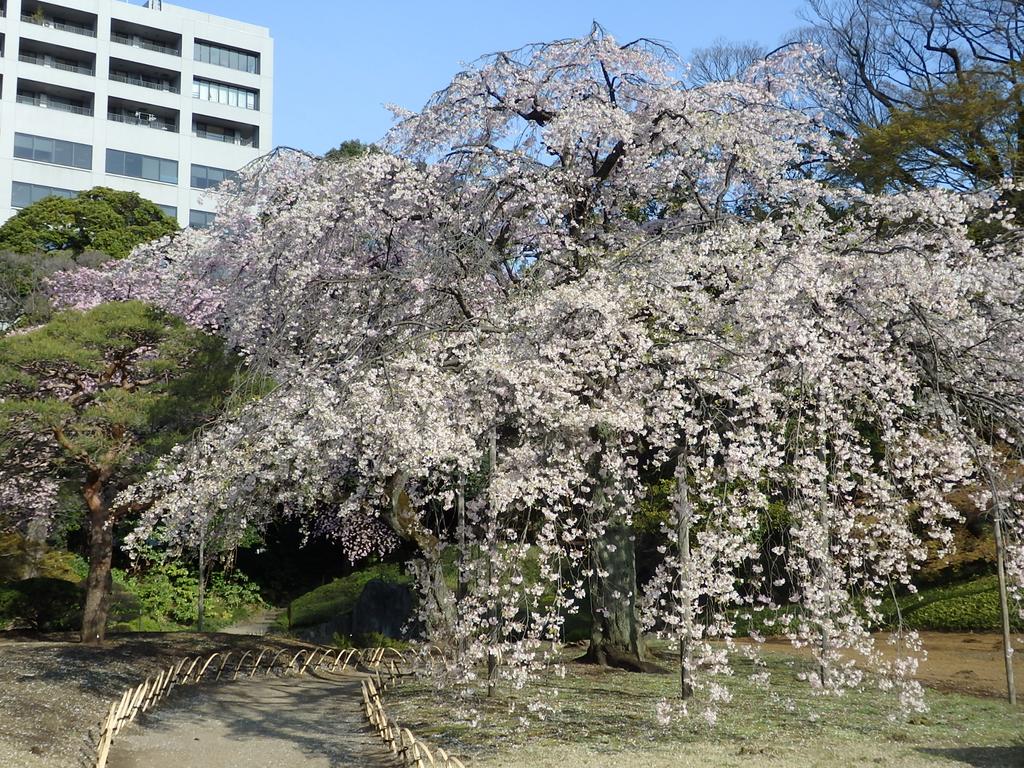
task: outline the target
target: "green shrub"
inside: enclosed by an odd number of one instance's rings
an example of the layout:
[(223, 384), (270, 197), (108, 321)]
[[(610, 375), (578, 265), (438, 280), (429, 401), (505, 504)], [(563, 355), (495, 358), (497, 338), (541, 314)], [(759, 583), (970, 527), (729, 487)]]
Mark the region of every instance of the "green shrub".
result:
[(254, 608), (265, 605), (257, 585), (247, 579), (244, 573), (236, 570), (229, 573), (215, 572), (211, 577), (206, 592), (205, 611), (206, 615), (205, 626), (207, 630), (214, 631), (229, 625), (249, 614)]
[(127, 591), (137, 602), (140, 615), (184, 625), (195, 620), (196, 614), (198, 583), (196, 575), (190, 572), (188, 568), (176, 561), (167, 561), (153, 566), (137, 574), (119, 574), (119, 579)]
[(89, 568), (87, 561), (79, 555), (63, 550), (58, 549), (49, 551), (42, 555), (39, 565), (40, 575), (51, 578), (77, 582), (85, 581)]
[(17, 591), (9, 586), (2, 586), (0, 589), (0, 630), (6, 629), (10, 627), (15, 623), (16, 604), (21, 595)]
[[(115, 573), (115, 599), (111, 617), (115, 631), (163, 631), (195, 627), (198, 616), (198, 575), (179, 561), (168, 560), (154, 564), (145, 570), (135, 574)], [(258, 587), (238, 570), (228, 574), (221, 572), (211, 573), (204, 597), (205, 629), (213, 631), (232, 623), (263, 604)]]
[(56, 631), (73, 629), (80, 623), (83, 594), (81, 588), (76, 584), (67, 580), (38, 577), (15, 582), (0, 591), (0, 621), (11, 626), (23, 626), (39, 631)]

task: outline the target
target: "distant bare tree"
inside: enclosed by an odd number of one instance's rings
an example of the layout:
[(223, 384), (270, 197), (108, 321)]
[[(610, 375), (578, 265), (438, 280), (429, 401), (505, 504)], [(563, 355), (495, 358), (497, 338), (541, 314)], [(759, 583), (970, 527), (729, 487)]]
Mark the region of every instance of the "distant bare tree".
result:
[(718, 37), (710, 46), (696, 49), (691, 54), (688, 80), (692, 85), (699, 86), (712, 82), (733, 80), (742, 75), (751, 65), (765, 56), (767, 52), (763, 46), (752, 41), (733, 42)]
[(1024, 137), (1024, 3), (1012, 0), (808, 0), (805, 17), (811, 25), (800, 36), (822, 45), (834, 71), (846, 85), (845, 98), (836, 116), (860, 145), (862, 160), (852, 170), (866, 186), (873, 188), (943, 186), (966, 190), (989, 187), (1005, 178), (1024, 178), (1021, 156)]

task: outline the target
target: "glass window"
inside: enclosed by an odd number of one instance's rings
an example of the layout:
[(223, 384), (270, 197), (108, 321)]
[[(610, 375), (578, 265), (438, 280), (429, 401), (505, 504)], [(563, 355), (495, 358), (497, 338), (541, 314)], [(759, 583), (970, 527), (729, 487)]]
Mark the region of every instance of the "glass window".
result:
[(91, 145), (77, 144), (74, 145), (74, 165), (79, 168), (88, 169), (92, 169), (92, 149)]
[(34, 137), (26, 134), (16, 133), (15, 137), (14, 154), (15, 158), (33, 159), (34, 141)]
[(225, 180), (237, 178), (237, 173), (230, 170), (194, 164), (191, 167), (191, 187), (198, 189), (207, 189), (215, 187)]
[(144, 156), (138, 154), (125, 152), (124, 155), (124, 175), (143, 178), (144, 166), (143, 164)]
[(156, 204), (158, 208), (171, 218), (177, 218), (177, 208), (174, 206), (165, 205), (161, 204)]
[(72, 143), (63, 141), (55, 141), (53, 151), (53, 162), (57, 164), (74, 167), (74, 151)]
[(124, 175), (124, 153), (120, 151), (112, 149), (107, 149), (106, 154), (106, 172), (119, 175)]
[(161, 159), (160, 162), (160, 173), (159, 180), (163, 182), (176, 184), (178, 180), (177, 161)]
[(23, 208), (46, 197), (53, 196), (68, 198), (73, 197), (79, 193), (72, 190), (22, 182), (14, 181), (12, 185), (11, 206), (15, 208)]
[(129, 176), (169, 183), (177, 183), (177, 161), (136, 154), (118, 150), (108, 149), (106, 171), (112, 174)]
[(142, 166), (141, 177), (148, 179), (156, 179), (160, 178), (160, 162), (159, 158), (147, 156), (141, 156)]
[(258, 92), (250, 89), (204, 80), (196, 77), (193, 84), (193, 97), (200, 99), (217, 103), (249, 109), (258, 109)]
[(196, 60), (245, 72), (259, 74), (258, 55), (242, 50), (196, 40), (194, 54)]
[(15, 138), (14, 157), (80, 168), (91, 168), (91, 146), (52, 138), (16, 133)]
[(53, 153), (53, 140), (41, 137), (35, 137), (35, 142), (33, 154), (33, 159), (40, 162), (54, 162)]
[(15, 208), (24, 208), (31, 204), (31, 187), (32, 185), (16, 181), (12, 183), (12, 196), (11, 205)]
[(191, 209), (189, 217), (189, 227), (202, 228), (208, 226), (213, 223), (215, 217), (214, 213)]

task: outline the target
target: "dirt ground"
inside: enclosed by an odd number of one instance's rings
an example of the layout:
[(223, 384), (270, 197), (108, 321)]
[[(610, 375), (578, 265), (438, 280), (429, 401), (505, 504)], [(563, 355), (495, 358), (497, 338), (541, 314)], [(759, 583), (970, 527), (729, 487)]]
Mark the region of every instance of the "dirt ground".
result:
[[(917, 678), (926, 686), (937, 690), (966, 693), (974, 695), (1001, 697), (1006, 695), (1006, 682), (1001, 635), (990, 633), (960, 633), (920, 632), (921, 638), (928, 657), (919, 666)], [(1013, 637), (1015, 652), (1013, 656), (1017, 691), (1024, 698), (1024, 638), (1017, 635)], [(769, 648), (794, 652), (789, 642), (781, 639), (769, 639), (766, 644)], [(879, 645), (884, 648), (884, 642), (880, 638)]]
[[(925, 631), (921, 636), (929, 656), (919, 668), (918, 678), (927, 686), (942, 690), (950, 690), (981, 695), (1004, 696), (1006, 692), (1006, 681), (1001, 636), (992, 634), (949, 634)], [(1014, 639), (1014, 668), (1017, 690), (1024, 695), (1024, 639), (1018, 635)]]

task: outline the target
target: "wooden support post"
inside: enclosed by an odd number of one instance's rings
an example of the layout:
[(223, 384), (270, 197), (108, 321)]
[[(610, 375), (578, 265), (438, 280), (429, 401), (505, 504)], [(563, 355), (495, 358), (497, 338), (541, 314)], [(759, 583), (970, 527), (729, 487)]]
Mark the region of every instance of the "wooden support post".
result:
[(687, 451), (683, 449), (677, 459), (675, 475), (677, 484), (675, 505), (677, 545), (680, 565), (680, 592), (685, 603), (682, 607), (682, 623), (679, 644), (680, 684), (680, 698), (684, 700), (689, 699), (693, 691), (691, 660), (692, 605), (689, 594), (691, 575), (690, 533), (692, 518), (692, 506), (689, 499), (688, 484)]
[(1007, 590), (1002, 523), (1002, 507), (999, 501), (998, 497), (994, 497), (995, 513), (994, 527), (997, 564), (998, 583), (1002, 629), (1003, 654), (1007, 689), (1007, 701), (1011, 706), (1015, 706), (1017, 702), (1013, 666), (1013, 651)]

